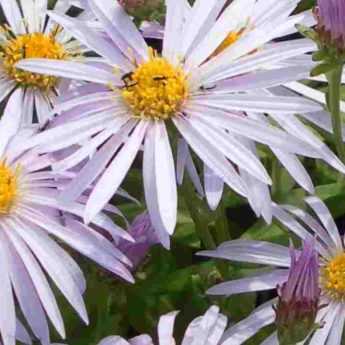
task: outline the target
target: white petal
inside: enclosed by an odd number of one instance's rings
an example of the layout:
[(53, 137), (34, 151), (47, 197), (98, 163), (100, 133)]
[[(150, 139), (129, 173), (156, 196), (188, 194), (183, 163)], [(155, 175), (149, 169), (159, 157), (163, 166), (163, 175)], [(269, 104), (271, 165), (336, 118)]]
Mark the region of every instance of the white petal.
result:
[(115, 79), (114, 75), (111, 74), (102, 69), (91, 66), (84, 63), (69, 61), (58, 60), (50, 59), (40, 59), (25, 59), (20, 61), (15, 67), (19, 68), (36, 73), (38, 73), (71, 79), (93, 82), (102, 84), (107, 85), (111, 84)]
[(336, 244), (339, 249), (343, 248), (342, 247), (342, 241), (340, 237), (339, 231), (331, 214), (327, 207), (319, 198), (315, 197), (309, 197), (305, 199), (308, 204), (314, 211), (317, 215), (333, 240)]
[(132, 64), (121, 53), (119, 49), (115, 46), (111, 44), (99, 33), (95, 32), (81, 21), (70, 17), (66, 15), (61, 14), (54, 12), (50, 12), (49, 14), (52, 19), (61, 25), (67, 30), (76, 38), (81, 42), (101, 56), (107, 59), (108, 62), (118, 66), (121, 70), (123, 69), (127, 71), (131, 70)]
[(143, 168), (143, 174), (144, 188), (145, 198), (147, 206), (153, 226), (156, 232), (158, 238), (165, 248), (170, 249), (170, 242), (169, 235), (165, 227), (161, 218), (161, 214), (159, 210), (157, 195), (156, 175), (157, 170), (155, 166), (156, 163), (155, 158), (155, 133), (154, 128), (151, 123), (148, 128), (147, 133), (145, 139), (144, 147)]
[(25, 33), (25, 31), (23, 23), (23, 19), (21, 15), (19, 7), (16, 0), (0, 0), (0, 5), (11, 28), (15, 34), (21, 34)]
[(275, 300), (271, 300), (258, 308), (254, 310), (254, 311), (250, 316), (231, 327), (226, 331), (222, 339), (221, 345), (240, 345), (257, 333), (261, 329), (268, 325), (273, 323), (276, 316), (273, 307)]
[(310, 193), (314, 193), (314, 188), (313, 183), (308, 173), (301, 162), (299, 161), (297, 157), (291, 154), (286, 153), (281, 150), (272, 148), (272, 150), (279, 160), (284, 166), (290, 174), (296, 181), (299, 185)]
[(126, 136), (132, 129), (135, 125), (135, 122), (128, 123), (127, 129), (122, 131), (119, 136), (113, 136), (92, 158), (81, 170), (78, 174), (78, 178), (74, 179), (65, 189), (62, 193), (60, 199), (63, 201), (67, 201), (76, 200), (97, 178), (104, 170), (111, 159), (123, 142)]
[(182, 37), (182, 33), (183, 27), (185, 23), (184, 19), (185, 7), (184, 1), (168, 0), (166, 2), (166, 16), (164, 33), (163, 46), (163, 50), (162, 55), (168, 59), (171, 62), (175, 64), (178, 63), (181, 56), (181, 52), (180, 38)]
[[(339, 318), (339, 313), (342, 307), (341, 303), (337, 303), (331, 302), (328, 312), (325, 317), (321, 322), (323, 321), (324, 323), (323, 327), (317, 330), (316, 330), (309, 343), (309, 345), (315, 345), (326, 344), (326, 342), (327, 338), (331, 331), (331, 329), (336, 325), (334, 325), (336, 318)], [(339, 345), (341, 344), (332, 343), (332, 345)]]
[(102, 22), (108, 22), (112, 23), (113, 29), (115, 29), (119, 34), (127, 43), (129, 47), (138, 52), (141, 56), (143, 60), (148, 60), (148, 48), (141, 34), (131, 19), (127, 14), (119, 3), (115, 1), (99, 0), (89, 0), (89, 4), (94, 13), (98, 18)]
[(281, 285), (286, 282), (288, 277), (289, 271), (287, 270), (274, 270), (274, 271), (255, 276), (252, 277), (234, 280), (218, 284), (214, 286), (207, 291), (207, 294), (214, 295), (219, 295), (230, 296), (235, 294), (239, 294), (243, 293), (250, 292), (264, 291), (274, 289), (279, 285)]
[(69, 271), (63, 264), (64, 263), (60, 258), (60, 251), (55, 247), (57, 247), (56, 243), (52, 240), (43, 232), (38, 229), (33, 230), (29, 227), (25, 226), (23, 222), (18, 222), (21, 228), (16, 229), (17, 232), (27, 244), (33, 252), (43, 267), (72, 306), (78, 313), (87, 325), (88, 323), (88, 318), (84, 302), (79, 288)]
[(211, 209), (212, 210), (216, 210), (221, 200), (223, 193), (224, 188), (224, 184), (223, 180), (216, 175), (207, 165), (204, 165), (204, 176), (205, 192), (208, 204)]
[(190, 125), (188, 121), (180, 117), (178, 119), (177, 117), (173, 119), (176, 126), (184, 138), (192, 148), (204, 162), (207, 165), (212, 167), (216, 174), (220, 177), (232, 188), (238, 193), (242, 195), (246, 195), (246, 188), (233, 167), (225, 158), (218, 149), (212, 145), (206, 140)]
[(201, 42), (188, 57), (186, 62), (187, 66), (192, 67), (200, 65), (204, 61), (206, 61), (231, 32), (236, 32), (243, 28), (247, 23), (248, 18), (251, 16), (252, 10), (254, 8), (255, 0), (243, 0), (241, 1), (234, 1), (229, 4), (215, 24), (207, 33), (205, 37)]
[(250, 240), (232, 240), (234, 241), (225, 242), (216, 249), (211, 251), (202, 251), (198, 253), (198, 255), (221, 258), (238, 262), (246, 262), (259, 264), (272, 265), (283, 267), (290, 267), (290, 257), (288, 248), (283, 246), (267, 242), (263, 242)]
[(168, 136), (164, 122), (155, 121), (154, 125), (155, 139), (155, 144), (154, 155), (155, 163), (154, 165), (156, 170), (155, 174), (157, 187), (157, 201), (159, 210), (163, 224), (169, 234), (173, 234), (176, 225), (177, 209), (177, 191), (174, 162)]
[(136, 128), (119, 153), (115, 157), (110, 165), (97, 183), (91, 194), (86, 206), (84, 219), (88, 224), (103, 208), (105, 204), (109, 201), (121, 184), (134, 160), (143, 140), (149, 122), (141, 121)]
[(0, 141), (0, 157), (1, 157), (9, 141), (18, 131), (22, 123), (22, 119), (21, 114), (22, 116), (23, 97), (23, 93), (21, 89), (17, 89), (11, 96), (7, 104), (2, 117), (0, 121), (0, 130), (1, 134)]
[(209, 0), (206, 2), (203, 0), (196, 0), (190, 12), (190, 16), (189, 16), (184, 28), (182, 38), (181, 36), (182, 41), (181, 54), (182, 57), (186, 56), (195, 43), (196, 44), (198, 39), (202, 39), (209, 30), (218, 16), (220, 12), (223, 8), (225, 4), (226, 0)]
[[(11, 284), (10, 278), (9, 265), (9, 257), (7, 256), (7, 252), (2, 243), (0, 243), (0, 274), (1, 278), (0, 297), (1, 308), (0, 309), (0, 330), (2, 338), (4, 345), (15, 345), (16, 322), (15, 307)], [(8, 241), (5, 236), (2, 232), (4, 230), (0, 228), (0, 242)]]
[(61, 314), (59, 310), (57, 305), (56, 300), (49, 286), (48, 282), (36, 260), (31, 253), (28, 248), (23, 241), (16, 233), (13, 229), (9, 229), (6, 233), (10, 238), (26, 267), (36, 289), (42, 304), (49, 318), (56, 329), (60, 335), (64, 338), (65, 336), (65, 330)]
[(175, 343), (175, 341), (173, 335), (174, 326), (176, 315), (177, 317), (178, 312), (171, 312), (171, 313), (161, 316), (158, 325), (158, 333), (159, 345), (170, 345)]

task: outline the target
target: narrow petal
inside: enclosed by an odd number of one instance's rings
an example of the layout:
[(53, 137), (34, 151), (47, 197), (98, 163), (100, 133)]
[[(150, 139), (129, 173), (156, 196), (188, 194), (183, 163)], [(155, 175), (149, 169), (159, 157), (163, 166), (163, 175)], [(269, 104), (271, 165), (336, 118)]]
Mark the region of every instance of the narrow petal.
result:
[(168, 233), (172, 234), (175, 230), (177, 214), (177, 192), (175, 168), (173, 157), (166, 128), (164, 122), (160, 122), (156, 121), (154, 124), (155, 138), (155, 146), (154, 155), (156, 172), (155, 173), (157, 188), (157, 201), (162, 221)]
[(0, 157), (3, 154), (6, 147), (10, 140), (17, 132), (21, 125), (22, 118), (21, 114), (23, 102), (23, 93), (21, 89), (17, 89), (11, 96), (7, 104), (0, 122), (0, 129), (1, 133), (0, 142)]
[(121, 184), (128, 170), (132, 164), (142, 143), (148, 124), (146, 121), (140, 121), (136, 128), (121, 150), (116, 156), (110, 165), (97, 183), (88, 200), (85, 211), (85, 222), (88, 223), (102, 210), (105, 204), (109, 201)]
[(2, 233), (2, 229), (0, 229), (0, 274), (1, 278), (0, 297), (1, 308), (0, 309), (0, 328), (2, 340), (4, 345), (15, 345), (16, 323), (15, 307), (10, 278), (9, 263), (9, 259), (6, 250), (1, 242), (7, 241), (6, 236)]
[(222, 340), (222, 345), (240, 345), (257, 333), (261, 329), (270, 324), (274, 322), (276, 316), (274, 311), (273, 306), (276, 302), (275, 300), (271, 300), (258, 308), (254, 310), (254, 311), (250, 316), (231, 327), (224, 333)]
[(23, 18), (22, 18), (18, 4), (16, 0), (0, 0), (0, 5), (11, 28), (15, 34), (21, 34), (25, 33), (25, 29), (23, 23)]
[(114, 76), (103, 69), (97, 68), (83, 63), (68, 61), (49, 59), (25, 59), (20, 61), (16, 66), (18, 68), (33, 72), (71, 79), (93, 82), (101, 84), (108, 85), (112, 83), (112, 81), (116, 80)]
[(234, 241), (225, 242), (216, 249), (211, 251), (202, 251), (197, 254), (199, 255), (226, 259), (234, 261), (254, 263), (258, 264), (273, 265), (283, 267), (290, 267), (290, 260), (289, 251), (287, 247), (267, 242), (247, 240), (232, 240)]
[(170, 313), (162, 316), (159, 321), (158, 326), (158, 333), (159, 345), (170, 345), (175, 342), (173, 335), (174, 326), (176, 315), (177, 317), (178, 312), (172, 312)]
[(243, 293), (250, 292), (264, 291), (274, 289), (279, 285), (281, 285), (286, 282), (288, 277), (289, 271), (287, 270), (275, 270), (271, 272), (258, 275), (253, 277), (234, 280), (218, 284), (208, 290), (206, 294), (213, 295), (219, 295), (230, 296), (235, 294), (239, 294)]

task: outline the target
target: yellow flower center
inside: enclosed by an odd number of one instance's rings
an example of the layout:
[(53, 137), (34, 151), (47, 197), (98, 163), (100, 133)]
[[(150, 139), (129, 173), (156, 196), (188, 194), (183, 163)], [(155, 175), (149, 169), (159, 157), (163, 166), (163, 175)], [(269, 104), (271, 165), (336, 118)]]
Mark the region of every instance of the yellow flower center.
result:
[(54, 30), (51, 34), (33, 33), (21, 35), (7, 40), (5, 44), (3, 44), (2, 49), (3, 65), (6, 72), (10, 78), (14, 80), (19, 84), (26, 87), (33, 87), (45, 90), (49, 90), (57, 84), (57, 78), (53, 76), (49, 76), (41, 74), (33, 73), (22, 70), (15, 67), (16, 63), (25, 58), (42, 58), (63, 60), (67, 58), (68, 54), (62, 45), (55, 40), (55, 36), (58, 30)]
[(333, 258), (321, 271), (321, 282), (323, 286), (326, 293), (331, 297), (338, 300), (345, 300), (345, 253), (342, 253)]
[(221, 53), (226, 49), (236, 42), (240, 37), (243, 31), (242, 29), (241, 31), (237, 32), (230, 32), (223, 42), (220, 44), (213, 54), (213, 56), (219, 55)]
[(130, 107), (133, 112), (135, 117), (150, 119), (156, 119), (167, 120), (176, 114), (188, 96), (188, 88), (187, 77), (182, 68), (173, 66), (164, 58), (157, 56), (156, 52), (151, 52), (151, 57), (149, 61), (139, 65), (135, 71), (122, 77), (125, 86), (121, 89), (121, 93), (126, 104)]
[(17, 195), (18, 187), (17, 179), (18, 175), (18, 167), (14, 172), (7, 166), (6, 166), (4, 162), (0, 162), (0, 216), (4, 214), (8, 214), (15, 201)]

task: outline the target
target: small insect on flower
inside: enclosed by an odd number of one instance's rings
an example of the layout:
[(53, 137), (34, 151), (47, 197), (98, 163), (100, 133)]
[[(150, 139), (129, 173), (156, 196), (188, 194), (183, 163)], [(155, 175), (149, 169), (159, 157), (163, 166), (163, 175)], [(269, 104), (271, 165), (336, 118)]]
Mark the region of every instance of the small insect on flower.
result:
[[(56, 22), (67, 28), (86, 45), (104, 58), (101, 65), (54, 61), (43, 62), (36, 59), (25, 59), (16, 66), (25, 70), (70, 77), (92, 83), (73, 90), (76, 98), (65, 97), (54, 110), (61, 116), (55, 127), (37, 136), (30, 144), (42, 146), (59, 140), (59, 147), (82, 143), (77, 158), (60, 163), (61, 171), (87, 158), (92, 157), (73, 183), (64, 191), (64, 198), (72, 200), (92, 183), (97, 181), (87, 202), (84, 218), (87, 224), (112, 197), (124, 180), (138, 153), (143, 149), (143, 178), (146, 202), (153, 226), (160, 240), (167, 247), (176, 225), (177, 209), (177, 185), (175, 164), (170, 139), (173, 135), (181, 137), (218, 179), (239, 194), (249, 199), (258, 215), (264, 214), (267, 221), (271, 220), (271, 205), (268, 189), (271, 179), (255, 151), (255, 142), (264, 144), (277, 153), (302, 185), (309, 191), (313, 189), (311, 181), (295, 154), (325, 159), (324, 145), (307, 142), (292, 130), (266, 122), (256, 114), (272, 113), (282, 117), (281, 121), (292, 118), (294, 113), (307, 113), (322, 110), (322, 106), (303, 98), (259, 93), (256, 89), (276, 86), (291, 80), (299, 79), (302, 67), (288, 69), (262, 70), (269, 63), (276, 65), (284, 60), (310, 51), (314, 46), (309, 41), (299, 40), (265, 45), (274, 39), (295, 30), (295, 25), (304, 19), (304, 15), (290, 16), (295, 6), (275, 7), (274, 1), (235, 0), (224, 10), (225, 0), (212, 1), (198, 0), (191, 7), (185, 0), (167, 1), (166, 24), (162, 52), (148, 46), (139, 30), (117, 1), (88, 0), (88, 5), (101, 27), (101, 33), (77, 19), (54, 13), (50, 15)], [(345, 172), (345, 167), (331, 154), (333, 166)], [(212, 194), (212, 184), (205, 183), (206, 195)], [(74, 111), (81, 115), (77, 119), (69, 120)], [(179, 155), (176, 166), (184, 166)], [(262, 193), (256, 191), (262, 187), (267, 189)], [(249, 23), (251, 30), (242, 30)], [(261, 187), (252, 189), (258, 182)]]

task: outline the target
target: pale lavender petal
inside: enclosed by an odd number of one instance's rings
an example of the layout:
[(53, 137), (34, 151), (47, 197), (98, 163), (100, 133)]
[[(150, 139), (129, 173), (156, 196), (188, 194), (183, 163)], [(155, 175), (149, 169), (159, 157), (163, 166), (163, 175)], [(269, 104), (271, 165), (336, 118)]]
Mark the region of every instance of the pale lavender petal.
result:
[(273, 323), (275, 319), (275, 313), (273, 309), (273, 305), (277, 302), (275, 300), (271, 300), (258, 308), (254, 310), (254, 311), (250, 316), (231, 327), (224, 333), (221, 343), (223, 345), (240, 345), (257, 333), (261, 329), (268, 325)]
[(275, 270), (271, 272), (247, 278), (239, 279), (226, 282), (218, 284), (214, 286), (207, 291), (207, 294), (212, 295), (219, 295), (230, 296), (236, 294), (269, 290), (274, 289), (279, 285), (281, 285), (287, 281), (289, 271), (285, 269), (283, 270)]
[(125, 177), (128, 170), (132, 164), (142, 143), (149, 122), (141, 121), (136, 127), (134, 131), (121, 150), (116, 156), (110, 165), (97, 183), (91, 194), (86, 206), (84, 218), (87, 224), (101, 211), (104, 206), (111, 198), (119, 187)]

